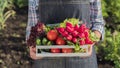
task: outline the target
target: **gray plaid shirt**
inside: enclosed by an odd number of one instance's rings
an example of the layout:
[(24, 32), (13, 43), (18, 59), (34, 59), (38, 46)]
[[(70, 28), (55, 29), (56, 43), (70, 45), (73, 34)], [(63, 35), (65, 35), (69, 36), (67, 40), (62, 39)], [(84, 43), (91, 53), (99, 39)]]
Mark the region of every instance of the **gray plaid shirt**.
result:
[[(90, 10), (91, 8), (90, 13), (90, 20), (93, 25), (92, 30), (98, 30), (102, 35), (101, 39), (105, 38), (104, 37), (104, 32), (105, 34), (104, 29), (104, 25), (105, 25), (102, 14), (101, 7), (101, 0), (90, 0)], [(29, 7), (28, 11), (29, 9), (28, 16), (28, 22), (26, 30), (26, 40), (29, 38), (31, 27), (35, 25), (37, 23), (38, 19), (36, 11), (38, 7), (39, 3), (39, 0), (29, 0)]]

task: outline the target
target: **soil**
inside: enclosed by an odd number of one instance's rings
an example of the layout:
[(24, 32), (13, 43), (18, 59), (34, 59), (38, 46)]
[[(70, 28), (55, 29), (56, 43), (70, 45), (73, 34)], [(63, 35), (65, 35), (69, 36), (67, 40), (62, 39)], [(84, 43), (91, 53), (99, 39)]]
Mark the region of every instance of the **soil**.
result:
[[(33, 65), (33, 61), (29, 56), (29, 55), (27, 47), (25, 43), (25, 33), (27, 22), (27, 11), (23, 11), (25, 12), (21, 11), (25, 9), (20, 9), (22, 10), (18, 12), (20, 13), (16, 13), (18, 14), (13, 18), (9, 18), (6, 23), (7, 26), (6, 27), (2, 32), (1, 30), (0, 37), (0, 68), (31, 68), (32, 63)], [(99, 68), (113, 68), (113, 64), (112, 66), (111, 62), (103, 60), (102, 61), (99, 57), (98, 59), (98, 62)], [(98, 56), (102, 57), (99, 55), (98, 55)]]

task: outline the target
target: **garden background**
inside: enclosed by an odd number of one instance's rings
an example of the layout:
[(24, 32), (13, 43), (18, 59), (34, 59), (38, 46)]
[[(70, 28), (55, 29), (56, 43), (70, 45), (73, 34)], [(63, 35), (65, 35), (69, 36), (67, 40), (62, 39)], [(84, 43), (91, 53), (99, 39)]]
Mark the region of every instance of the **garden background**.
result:
[[(34, 60), (30, 59), (27, 47), (25, 43), (25, 32), (27, 23), (28, 7), (28, 1), (26, 0), (0, 0), (0, 68), (30, 68), (33, 63), (33, 61)], [(99, 68), (120, 68), (120, 0), (101, 0), (102, 2), (102, 8), (104, 19), (106, 23), (105, 28), (105, 39), (101, 42), (97, 44), (96, 45), (97, 57)]]

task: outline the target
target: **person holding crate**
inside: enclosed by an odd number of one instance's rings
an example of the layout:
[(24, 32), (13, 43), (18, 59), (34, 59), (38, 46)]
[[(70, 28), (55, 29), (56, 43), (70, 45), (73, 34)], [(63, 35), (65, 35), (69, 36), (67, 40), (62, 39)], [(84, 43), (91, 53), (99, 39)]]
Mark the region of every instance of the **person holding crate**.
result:
[[(28, 23), (26, 31), (26, 41), (29, 38), (30, 32), (31, 27), (38, 23), (38, 21), (44, 22), (46, 24), (54, 24), (58, 22), (60, 22), (67, 18), (78, 18), (87, 22), (87, 27), (91, 29), (96, 35), (100, 40), (103, 40), (104, 36), (104, 25), (105, 25), (102, 14), (101, 5), (101, 0), (47, 0), (49, 1), (43, 0), (29, 0)], [(41, 57), (41, 59), (37, 59), (35, 51), (36, 51), (36, 48), (32, 46), (29, 47), (30, 51), (30, 56), (33, 60), (34, 58), (34, 63), (33, 68), (65, 68), (98, 68), (97, 63), (96, 54), (93, 46), (93, 52), (92, 50), (91, 56), (87, 57), (79, 58), (81, 57), (67, 57), (51, 58), (47, 58)]]

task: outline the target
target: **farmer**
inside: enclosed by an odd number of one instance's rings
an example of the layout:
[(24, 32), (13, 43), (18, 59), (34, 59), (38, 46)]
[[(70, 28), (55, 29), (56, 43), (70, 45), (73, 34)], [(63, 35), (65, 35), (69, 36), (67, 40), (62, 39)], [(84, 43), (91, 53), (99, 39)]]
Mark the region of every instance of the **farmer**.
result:
[[(104, 21), (102, 16), (101, 5), (101, 0), (29, 0), (29, 8), (28, 19), (28, 23), (26, 33), (26, 41), (29, 38), (30, 32), (31, 27), (35, 25), (38, 21), (44, 22), (46, 24), (52, 24), (58, 22), (60, 22), (67, 18), (78, 18), (82, 20), (87, 22), (87, 27), (91, 29), (97, 36), (100, 40), (102, 40), (104, 36)], [(94, 48), (93, 46), (93, 51), (89, 57), (81, 57), (83, 58), (77, 57), (70, 57), (52, 58), (45, 58), (41, 57), (41, 59), (37, 59), (36, 56), (35, 51), (35, 47), (31, 46), (29, 47), (30, 51), (30, 56), (33, 60), (34, 58), (34, 63), (33, 68), (98, 68), (97, 64), (96, 55)]]

